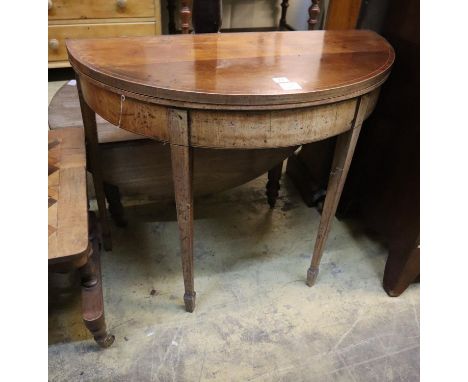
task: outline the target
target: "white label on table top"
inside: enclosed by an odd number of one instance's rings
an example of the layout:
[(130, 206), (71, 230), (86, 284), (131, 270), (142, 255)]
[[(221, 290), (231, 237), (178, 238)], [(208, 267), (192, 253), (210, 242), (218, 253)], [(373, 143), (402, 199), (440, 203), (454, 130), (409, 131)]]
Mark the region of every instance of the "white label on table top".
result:
[(300, 90), (303, 88), (296, 82), (288, 82), (286, 83), (279, 83), (279, 87), (280, 85), (283, 90)]
[(74, 79), (72, 80), (70, 80), (67, 84), (67, 85), (76, 86), (76, 80)]
[(289, 80), (287, 77), (275, 77), (271, 79), (273, 80), (273, 81), (278, 84), (282, 83), (286, 83), (290, 81)]

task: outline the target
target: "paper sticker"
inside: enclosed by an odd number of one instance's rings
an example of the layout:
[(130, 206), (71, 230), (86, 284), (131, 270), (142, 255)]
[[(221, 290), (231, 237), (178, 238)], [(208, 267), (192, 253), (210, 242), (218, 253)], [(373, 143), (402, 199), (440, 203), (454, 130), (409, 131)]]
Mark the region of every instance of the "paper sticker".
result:
[(70, 80), (67, 84), (67, 85), (76, 86), (76, 80), (74, 79), (72, 80)]
[(288, 82), (286, 83), (279, 83), (279, 87), (280, 85), (283, 90), (300, 90), (303, 88), (296, 82)]
[(288, 78), (284, 77), (276, 77), (271, 79), (276, 83), (280, 84), (281, 83), (285, 83), (289, 82)]

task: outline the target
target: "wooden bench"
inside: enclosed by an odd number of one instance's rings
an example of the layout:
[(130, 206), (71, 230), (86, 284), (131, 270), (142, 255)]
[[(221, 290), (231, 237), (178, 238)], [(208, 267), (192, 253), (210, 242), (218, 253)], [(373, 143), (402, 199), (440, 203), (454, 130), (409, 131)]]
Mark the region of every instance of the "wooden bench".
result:
[(83, 321), (100, 347), (109, 347), (114, 341), (114, 336), (107, 333), (104, 312), (99, 253), (100, 244), (98, 227), (94, 214), (88, 212), (88, 206), (86, 180), (86, 159), (83, 129), (79, 128), (66, 128), (49, 132), (48, 153), (48, 257), (49, 269), (53, 272), (63, 273), (78, 269), (81, 277)]

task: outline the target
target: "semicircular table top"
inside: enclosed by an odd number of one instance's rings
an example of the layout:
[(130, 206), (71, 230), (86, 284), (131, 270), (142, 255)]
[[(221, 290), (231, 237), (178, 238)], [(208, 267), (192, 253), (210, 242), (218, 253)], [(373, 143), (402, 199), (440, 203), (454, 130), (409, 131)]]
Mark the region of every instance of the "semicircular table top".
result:
[(345, 31), (307, 31), (238, 33), (85, 39), (79, 40), (67, 40), (67, 48), (70, 62), (77, 72), (110, 87), (156, 99), (215, 105), (220, 104), (259, 106), (284, 104), (327, 103), (339, 99), (351, 98), (368, 92), (380, 86), (386, 79), (394, 60), (394, 50), (386, 40), (374, 32), (365, 30), (349, 30)]

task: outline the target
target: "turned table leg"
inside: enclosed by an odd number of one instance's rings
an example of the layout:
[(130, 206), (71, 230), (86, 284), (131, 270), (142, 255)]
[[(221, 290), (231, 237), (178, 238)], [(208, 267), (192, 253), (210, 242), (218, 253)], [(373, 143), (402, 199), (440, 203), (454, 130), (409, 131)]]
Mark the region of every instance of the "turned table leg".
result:
[(114, 341), (115, 337), (107, 332), (105, 319), (101, 275), (98, 239), (95, 237), (91, 239), (92, 246), (91, 253), (86, 264), (80, 269), (82, 292), (82, 308), (83, 320), (87, 328), (91, 333), (99, 346), (105, 348), (111, 346)]
[(196, 293), (194, 289), (193, 254), (193, 148), (189, 146), (189, 135), (187, 119), (187, 112), (173, 109), (169, 111), (169, 126), (171, 137), (171, 157), (174, 188), (181, 245), (181, 253), (183, 274), (185, 290), (184, 299), (185, 307), (187, 312), (194, 312)]
[(310, 267), (307, 272), (307, 286), (313, 286), (318, 275), (320, 262), (331, 226), (332, 220), (335, 214), (349, 169), (367, 107), (368, 96), (362, 96), (357, 103), (355, 115), (351, 129), (339, 135), (336, 144), (332, 166), (328, 183), (327, 191), (316, 240)]
[(123, 204), (122, 206), (120, 192), (118, 187), (109, 183), (104, 182), (104, 188), (105, 196), (108, 202), (108, 210), (112, 219), (114, 220), (115, 224), (119, 227), (127, 227), (127, 222), (125, 218)]
[(279, 24), (280, 30), (286, 27), (287, 22), (286, 20), (287, 10), (289, 6), (289, 0), (282, 0), (281, 5), (281, 14)]
[(188, 1), (186, 0), (181, 0), (181, 8), (180, 12), (181, 26), (181, 33), (184, 34), (188, 34), (189, 32), (190, 25), (191, 11), (189, 7), (188, 6)]
[(318, 21), (318, 19), (320, 12), (320, 0), (311, 0), (311, 4), (308, 10), (309, 15), (308, 24), (308, 28), (309, 30), (313, 30)]
[(111, 250), (112, 248), (110, 229), (107, 219), (106, 206), (103, 177), (100, 159), (100, 151), (98, 141), (96, 118), (95, 112), (91, 109), (84, 99), (81, 89), (79, 78), (77, 78), (77, 85), (81, 110), (85, 133), (86, 147), (89, 162), (89, 166), (91, 170), (97, 203), (98, 205), (99, 215), (102, 231), (104, 250)]
[(274, 208), (277, 198), (279, 194), (280, 184), (280, 180), (282, 172), (283, 165), (283, 161), (268, 171), (268, 181), (266, 187), (266, 192), (268, 203), (270, 206), (270, 208)]
[(167, 0), (167, 4), (168, 20), (168, 30), (169, 34), (175, 34), (176, 32), (175, 19), (175, 1), (173, 0)]

